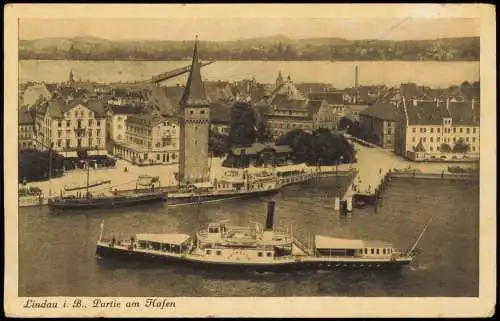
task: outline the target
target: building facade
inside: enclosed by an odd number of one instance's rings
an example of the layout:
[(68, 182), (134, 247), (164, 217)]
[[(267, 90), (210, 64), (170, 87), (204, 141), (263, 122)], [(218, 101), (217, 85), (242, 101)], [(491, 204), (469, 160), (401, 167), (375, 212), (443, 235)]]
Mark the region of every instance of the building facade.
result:
[(409, 159), (419, 161), (442, 159), (441, 160), (479, 159), (480, 150), (480, 104), (474, 101), (465, 102), (439, 101), (409, 101), (403, 100), (403, 121), (401, 125), (401, 139), (402, 143), (397, 153)]
[(396, 136), (398, 127), (400, 122), (398, 108), (395, 104), (389, 103), (377, 103), (359, 112), (360, 121), (360, 125), (366, 133), (370, 135), (372, 142), (386, 149), (394, 149), (397, 141)]
[(18, 114), (18, 149), (27, 149), (34, 148), (34, 129), (33, 131), (34, 122), (33, 118), (31, 114), (27, 108), (20, 107)]
[(125, 138), (115, 141), (113, 145), (113, 154), (134, 164), (143, 165), (168, 164), (179, 163), (179, 137), (180, 129), (178, 117), (167, 117), (156, 114), (129, 114), (124, 121), (125, 123)]
[(42, 150), (47, 150), (51, 145), (53, 149), (60, 152), (81, 149), (86, 149), (90, 151), (101, 151), (106, 149), (106, 117), (103, 103), (99, 101), (89, 100), (72, 100), (54, 99), (49, 101), (45, 101), (36, 106), (35, 133), (35, 144), (37, 149)]
[(178, 180), (181, 184), (188, 184), (210, 180), (210, 175), (208, 165), (208, 146), (210, 122), (210, 102), (207, 98), (201, 76), (196, 39), (195, 44), (191, 68), (182, 98), (180, 102), (180, 152)]

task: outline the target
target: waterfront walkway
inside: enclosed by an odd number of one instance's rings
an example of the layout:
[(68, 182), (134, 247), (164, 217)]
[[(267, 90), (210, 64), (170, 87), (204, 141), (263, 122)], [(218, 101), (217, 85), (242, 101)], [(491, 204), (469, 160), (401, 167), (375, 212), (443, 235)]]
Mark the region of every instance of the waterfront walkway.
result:
[[(358, 162), (354, 164), (343, 164), (336, 166), (321, 166), (321, 172), (346, 172), (356, 169), (358, 174), (356, 180), (359, 193), (366, 193), (370, 190), (374, 190), (376, 185), (380, 180), (381, 174), (393, 169), (414, 169), (422, 173), (440, 174), (447, 171), (448, 166), (456, 166), (456, 163), (414, 163), (395, 155), (392, 151), (379, 148), (367, 147), (354, 143), (357, 153)], [(159, 176), (161, 186), (177, 186), (177, 181), (174, 174), (178, 171), (178, 164), (165, 165), (141, 166), (133, 165), (123, 160), (117, 160), (115, 168), (110, 169), (90, 170), (90, 181), (112, 180), (110, 184), (103, 186), (102, 190), (109, 190), (110, 186), (119, 190), (127, 190), (134, 189), (139, 175)], [(40, 187), (45, 197), (59, 195), (60, 191), (66, 186), (80, 185), (86, 183), (86, 170), (67, 173), (61, 177), (55, 178), (49, 181), (28, 183), (28, 186)], [(251, 174), (263, 170), (263, 168), (231, 169), (222, 166), (223, 158), (212, 158), (210, 162), (211, 174), (211, 180), (222, 177), (226, 171), (247, 171)], [(303, 171), (307, 174), (317, 171), (317, 167), (309, 167), (304, 164), (289, 165), (276, 168), (276, 172), (291, 171)], [(475, 168), (476, 164), (460, 164), (461, 167)], [(92, 192), (98, 192), (99, 188), (93, 188)], [(304, 181), (309, 179), (304, 176)], [(281, 182), (286, 185), (286, 181)]]

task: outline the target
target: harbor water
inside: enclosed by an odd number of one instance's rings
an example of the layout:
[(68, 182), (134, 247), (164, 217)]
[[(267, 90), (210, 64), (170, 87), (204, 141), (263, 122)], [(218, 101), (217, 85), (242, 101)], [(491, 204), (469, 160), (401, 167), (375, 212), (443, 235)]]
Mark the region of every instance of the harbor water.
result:
[(181, 207), (168, 208), (162, 204), (141, 206), (123, 209), (51, 213), (47, 207), (19, 208), (19, 296), (162, 296), (166, 297), (199, 296), (385, 296), (404, 297), (424, 296), (453, 297), (478, 297), (479, 265), (479, 182), (459, 180), (429, 180), (414, 178), (396, 178), (391, 181), (377, 207), (358, 208), (349, 216), (340, 216), (333, 211), (335, 190), (345, 189), (347, 178), (332, 178), (285, 188), (276, 195), (275, 225), (291, 225), (294, 235), (306, 243), (315, 234), (339, 237), (392, 241), (395, 247), (406, 248), (414, 241), (429, 218), (434, 219), (418, 247), (422, 251), (413, 263), (399, 271), (365, 271), (298, 272), (279, 274), (243, 274), (196, 271), (187, 268), (137, 262), (101, 261), (95, 258), (95, 243), (99, 236), (101, 220), (105, 220), (104, 237), (128, 238), (136, 233), (190, 233), (214, 220), (228, 219), (234, 224), (245, 224), (250, 221), (265, 222), (267, 198), (230, 201)]

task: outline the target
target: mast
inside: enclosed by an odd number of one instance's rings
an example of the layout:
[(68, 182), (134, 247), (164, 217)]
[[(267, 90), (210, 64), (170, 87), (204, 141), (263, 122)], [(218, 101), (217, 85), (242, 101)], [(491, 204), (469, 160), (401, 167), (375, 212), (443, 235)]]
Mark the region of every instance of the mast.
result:
[(89, 173), (90, 169), (89, 164), (90, 163), (88, 159), (86, 165), (87, 165), (87, 169), (86, 186), (86, 195), (88, 198), (89, 194)]
[(407, 253), (407, 256), (410, 256), (411, 254), (415, 249), (422, 237), (426, 230), (430, 224), (432, 220), (433, 219), (429, 219), (429, 220), (425, 226), (417, 239), (413, 245)]

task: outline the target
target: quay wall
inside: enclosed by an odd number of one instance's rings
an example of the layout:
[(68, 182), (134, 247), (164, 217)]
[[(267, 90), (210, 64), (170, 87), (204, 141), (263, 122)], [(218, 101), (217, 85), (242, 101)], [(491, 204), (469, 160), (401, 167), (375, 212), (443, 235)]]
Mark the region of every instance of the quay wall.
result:
[(390, 174), (390, 178), (406, 178), (429, 179), (434, 179), (441, 180), (439, 179), (452, 180), (479, 180), (479, 174), (463, 173), (446, 173), (442, 174), (436, 173), (410, 173), (394, 172)]

